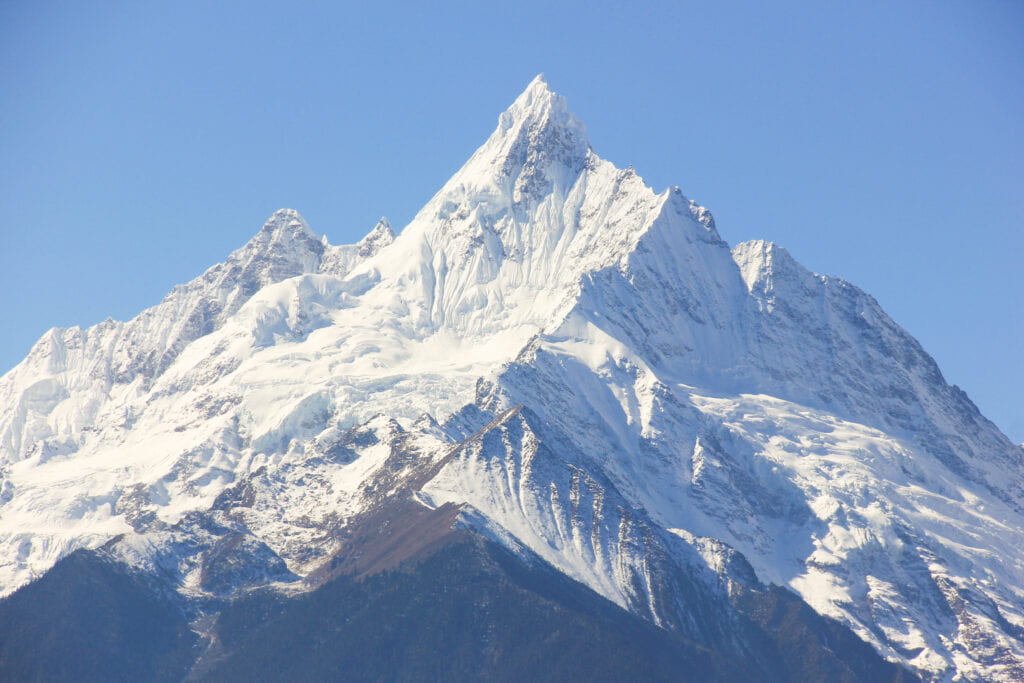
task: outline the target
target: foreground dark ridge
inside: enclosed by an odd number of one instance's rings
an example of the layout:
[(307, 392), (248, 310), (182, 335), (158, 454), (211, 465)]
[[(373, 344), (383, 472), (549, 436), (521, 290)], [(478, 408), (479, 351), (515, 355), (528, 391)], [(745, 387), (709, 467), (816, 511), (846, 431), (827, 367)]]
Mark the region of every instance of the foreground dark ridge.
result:
[[(268, 680), (655, 680), (776, 681), (781, 680), (916, 681), (912, 674), (880, 659), (869, 647), (839, 625), (820, 618), (787, 591), (772, 590), (743, 598), (750, 613), (749, 629), (761, 629), (745, 658), (699, 645), (635, 617), (543, 564), (528, 561), (467, 530), (441, 529), (452, 519), (448, 510), (420, 513), (423, 519), (407, 529), (428, 536), (417, 555), (340, 574), (312, 592), (289, 598), (273, 591), (258, 591), (223, 608), (205, 639), (190, 630), (182, 606), (167, 597), (145, 577), (106, 558), (102, 552), (78, 551), (59, 563), (49, 574), (0, 603), (0, 672), (5, 680), (91, 681)], [(353, 551), (380, 559), (390, 553), (358, 544)], [(763, 670), (751, 667), (755, 657), (769, 664)]]

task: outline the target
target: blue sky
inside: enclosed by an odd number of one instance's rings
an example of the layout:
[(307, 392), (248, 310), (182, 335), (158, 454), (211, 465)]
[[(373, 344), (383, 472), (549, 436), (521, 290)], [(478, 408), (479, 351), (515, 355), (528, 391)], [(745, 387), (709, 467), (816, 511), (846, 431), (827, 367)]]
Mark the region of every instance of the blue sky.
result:
[(867, 290), (936, 357), (948, 380), (959, 385), (1015, 441), (1024, 441), (1024, 306), (1024, 4), (1015, 1), (692, 3), (553, 2), (481, 3), (41, 2), (9, 0), (0, 5), (0, 301), (6, 316), (0, 335), (0, 373), (16, 364), (46, 328), (130, 318), (244, 243), (277, 207), (294, 207), (334, 243), (355, 241), (385, 214), (400, 228), (490, 133), (498, 115), (539, 71), (585, 123), (596, 152), (621, 166), (631, 164), (657, 190), (673, 184), (714, 212), (721, 233), (732, 244), (755, 237), (776, 240), (814, 271), (842, 276)]

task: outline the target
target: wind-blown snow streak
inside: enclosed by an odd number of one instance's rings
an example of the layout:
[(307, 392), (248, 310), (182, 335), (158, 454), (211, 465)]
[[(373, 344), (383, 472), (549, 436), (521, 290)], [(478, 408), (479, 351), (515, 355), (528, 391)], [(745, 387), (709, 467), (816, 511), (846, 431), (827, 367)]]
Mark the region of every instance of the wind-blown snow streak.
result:
[(771, 243), (724, 244), (709, 213), (673, 188), (657, 195), (636, 174), (596, 157), (580, 123), (538, 77), (500, 118), (496, 131), (396, 238), (384, 219), (357, 245), (330, 246), (293, 211), (278, 211), (247, 245), (133, 320), (48, 332), (0, 385), (0, 590), (10, 592), (78, 546), (98, 546), (118, 536), (121, 557), (179, 579), (184, 593), (226, 594), (266, 582), (296, 582), (329, 556), (346, 521), (392, 491), (395, 473), (441, 470), (417, 495), (425, 504), (464, 503), (464, 519), (514, 548), (524, 547), (612, 600), (668, 628), (700, 630), (664, 567), (700, 564), (724, 581), (748, 561), (760, 580), (788, 586), (821, 613), (840, 619), (887, 656), (934, 678), (1024, 678), (1024, 471), (1021, 453), (941, 374), (931, 357), (865, 293), (840, 279), (812, 274)]

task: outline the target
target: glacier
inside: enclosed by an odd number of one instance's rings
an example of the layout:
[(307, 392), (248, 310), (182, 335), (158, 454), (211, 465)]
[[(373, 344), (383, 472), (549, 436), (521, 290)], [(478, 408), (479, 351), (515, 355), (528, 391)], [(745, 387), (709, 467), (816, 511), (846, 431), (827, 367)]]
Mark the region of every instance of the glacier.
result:
[(231, 596), (258, 586), (304, 591), (343, 542), (346, 526), (388, 497), (410, 494), (419, 506), (460, 508), (459, 523), (533, 556), (659, 626), (700, 636), (700, 619), (674, 592), (669, 566), (690, 566), (725, 601), (760, 581), (790, 589), (820, 614), (837, 619), (884, 656), (931, 680), (1020, 680), (1024, 673), (1024, 450), (1007, 439), (957, 387), (947, 384), (933, 359), (870, 296), (842, 279), (812, 273), (777, 245), (756, 240), (731, 247), (719, 237), (712, 214), (673, 187), (657, 194), (637, 174), (598, 157), (566, 102), (538, 76), (500, 117), (494, 133), (397, 236), (384, 218), (356, 245), (330, 246), (294, 210), (278, 210), (246, 245), (132, 320), (48, 332), (0, 382), (0, 592), (12, 593), (77, 548), (106, 548), (131, 565), (170, 578), (182, 596)]

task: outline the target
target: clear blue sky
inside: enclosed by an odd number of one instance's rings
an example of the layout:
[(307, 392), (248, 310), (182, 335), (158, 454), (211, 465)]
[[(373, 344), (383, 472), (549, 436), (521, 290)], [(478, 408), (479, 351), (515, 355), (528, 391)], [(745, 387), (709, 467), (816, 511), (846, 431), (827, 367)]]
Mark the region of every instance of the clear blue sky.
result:
[(5, 0), (0, 12), (0, 373), (13, 366), (47, 328), (130, 318), (246, 241), (277, 207), (294, 207), (334, 243), (356, 241), (383, 214), (400, 228), (493, 129), (498, 115), (538, 71), (569, 100), (599, 154), (621, 166), (631, 164), (656, 189), (678, 184), (686, 195), (713, 209), (722, 236), (732, 243), (760, 237), (781, 243), (812, 270), (844, 277), (867, 290), (936, 357), (948, 380), (959, 385), (1016, 441), (1024, 441), (1024, 306), (1024, 4), (1016, 0), (861, 2), (561, 2), (469, 3), (49, 2)]

